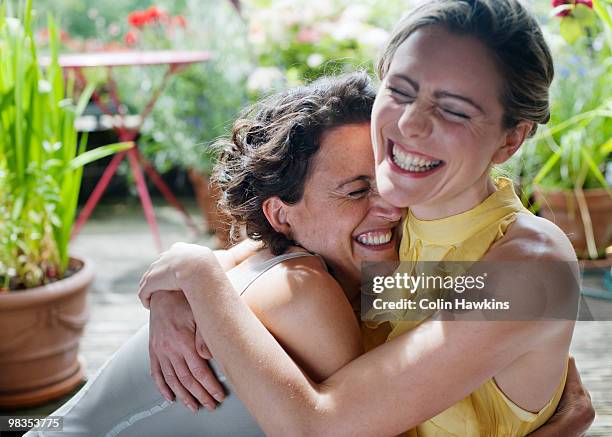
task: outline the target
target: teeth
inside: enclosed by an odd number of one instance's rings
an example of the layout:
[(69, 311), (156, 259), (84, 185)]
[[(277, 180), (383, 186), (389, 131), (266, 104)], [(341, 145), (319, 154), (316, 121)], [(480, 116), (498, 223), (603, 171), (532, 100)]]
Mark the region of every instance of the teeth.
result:
[(423, 172), (439, 166), (443, 161), (438, 160), (429, 161), (421, 156), (411, 154), (403, 151), (398, 147), (393, 147), (392, 153), (394, 162), (401, 168), (413, 172)]
[(379, 232), (362, 234), (357, 237), (357, 239), (360, 243), (373, 246), (386, 244), (390, 242), (392, 238), (392, 231), (389, 231), (381, 235)]

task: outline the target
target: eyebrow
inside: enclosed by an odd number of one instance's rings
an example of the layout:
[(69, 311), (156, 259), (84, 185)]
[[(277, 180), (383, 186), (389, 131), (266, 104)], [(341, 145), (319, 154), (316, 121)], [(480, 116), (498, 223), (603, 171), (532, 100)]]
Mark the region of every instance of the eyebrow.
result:
[[(438, 90), (434, 92), (434, 96), (436, 99), (443, 98), (451, 98), (455, 99), (460, 100), (472, 106), (479, 111), (484, 114), (485, 112), (483, 108), (473, 100), (468, 97), (443, 90)], [(397, 73), (392, 75), (392, 77), (396, 77), (403, 80), (407, 82), (418, 92), (419, 86), (417, 82), (409, 77), (401, 73)]]
[(346, 179), (342, 181), (337, 185), (336, 189), (340, 189), (349, 184), (353, 182), (360, 181), (368, 182), (370, 181), (370, 177), (365, 175), (361, 175), (359, 176), (353, 177)]

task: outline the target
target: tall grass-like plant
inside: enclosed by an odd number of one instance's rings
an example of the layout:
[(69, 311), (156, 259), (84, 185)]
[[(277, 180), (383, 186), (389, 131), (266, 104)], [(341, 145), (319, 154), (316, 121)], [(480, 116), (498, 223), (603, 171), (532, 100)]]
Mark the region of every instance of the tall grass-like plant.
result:
[(58, 61), (59, 44), (57, 27), (52, 17), (48, 18), (51, 45), (50, 62), (45, 71), (40, 67), (32, 27), (32, 1), (28, 0), (25, 4), (21, 3), (17, 18), (7, 16), (7, 3), (3, 2), (0, 8), (0, 291), (30, 288), (60, 279), (66, 275), (69, 267), (68, 244), (76, 212), (83, 165), (123, 149), (131, 147), (131, 143), (114, 144), (85, 152), (87, 138), (84, 134), (79, 140), (74, 125), (75, 120), (82, 112), (93, 91), (93, 86), (86, 89), (75, 104), (72, 99), (74, 78), (69, 78), (65, 83), (63, 72)]
[(612, 34), (612, 2), (608, 0), (593, 0), (592, 8), (569, 1), (559, 6), (552, 11), (560, 21), (559, 30), (566, 42), (563, 52), (555, 53), (557, 78), (551, 91), (552, 107), (549, 127), (542, 129), (531, 142), (522, 149), (523, 170), (523, 185), (529, 194), (534, 185), (550, 190), (567, 190), (597, 188), (606, 188), (612, 194), (605, 175), (606, 167), (610, 161), (612, 152)]

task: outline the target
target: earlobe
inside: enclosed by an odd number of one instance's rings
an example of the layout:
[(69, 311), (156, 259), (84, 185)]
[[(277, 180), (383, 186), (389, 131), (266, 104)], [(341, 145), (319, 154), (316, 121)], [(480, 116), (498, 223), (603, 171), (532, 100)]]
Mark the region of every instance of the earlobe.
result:
[(287, 206), (278, 196), (274, 196), (265, 200), (262, 205), (263, 213), (274, 230), (288, 237), (290, 236), (291, 227), (287, 219)]
[(527, 138), (533, 126), (533, 122), (525, 121), (521, 121), (515, 127), (508, 131), (505, 137), (505, 143), (497, 150), (493, 156), (492, 161), (493, 164), (502, 164), (515, 154)]

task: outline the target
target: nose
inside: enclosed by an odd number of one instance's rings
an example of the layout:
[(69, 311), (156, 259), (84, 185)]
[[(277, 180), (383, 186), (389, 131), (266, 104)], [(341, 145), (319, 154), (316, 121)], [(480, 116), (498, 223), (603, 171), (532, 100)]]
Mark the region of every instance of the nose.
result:
[(413, 103), (406, 105), (403, 112), (398, 121), (398, 127), (402, 135), (407, 138), (423, 138), (430, 135), (432, 128), (432, 123), (426, 109), (418, 99)]
[(386, 221), (393, 222), (397, 222), (402, 218), (403, 210), (400, 208), (394, 206), (380, 196), (380, 194), (376, 193), (370, 197), (370, 212), (376, 216)]

